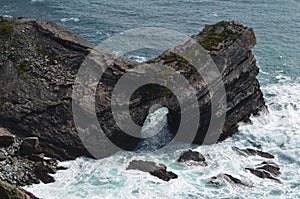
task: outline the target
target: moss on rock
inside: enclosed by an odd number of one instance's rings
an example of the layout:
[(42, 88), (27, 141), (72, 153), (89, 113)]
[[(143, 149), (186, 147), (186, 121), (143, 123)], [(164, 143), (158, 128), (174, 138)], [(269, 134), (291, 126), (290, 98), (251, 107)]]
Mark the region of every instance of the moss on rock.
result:
[(241, 34), (237, 31), (235, 31), (234, 25), (229, 21), (223, 21), (219, 22), (214, 25), (206, 25), (201, 36), (200, 42), (201, 46), (208, 50), (212, 50), (217, 49), (220, 43), (226, 40), (231, 40), (229, 41), (234, 42)]
[(14, 27), (13, 24), (6, 22), (0, 22), (0, 35), (3, 36), (10, 36), (12, 35), (14, 31)]
[(18, 70), (19, 75), (25, 74), (24, 73), (25, 71), (28, 66), (28, 64), (24, 63), (23, 63), (19, 65)]
[(40, 55), (46, 57), (44, 56), (49, 56), (49, 54), (46, 50), (39, 48), (36, 49), (37, 51)]

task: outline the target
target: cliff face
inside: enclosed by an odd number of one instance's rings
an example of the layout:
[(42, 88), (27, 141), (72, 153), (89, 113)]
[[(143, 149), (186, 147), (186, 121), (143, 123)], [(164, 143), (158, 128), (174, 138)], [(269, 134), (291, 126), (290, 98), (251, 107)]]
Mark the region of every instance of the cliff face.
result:
[[(0, 18), (0, 25), (0, 114), (0, 126), (5, 127), (19, 137), (35, 136), (39, 138), (41, 146), (46, 155), (60, 159), (71, 159), (80, 156), (92, 156), (84, 146), (75, 128), (72, 111), (72, 90), (77, 72), (80, 66), (90, 52), (100, 56), (104, 56), (103, 51), (93, 51), (94, 46), (79, 37), (75, 33), (64, 30), (53, 23), (37, 20)], [(214, 25), (206, 26), (203, 31), (192, 37), (206, 49), (206, 53), (211, 55), (213, 60), (221, 73), (226, 92), (227, 105), (225, 122), (220, 139), (224, 139), (236, 132), (238, 122), (247, 121), (251, 114), (256, 114), (266, 107), (256, 76), (259, 70), (251, 50), (255, 44), (256, 40), (253, 30), (235, 22), (221, 22)], [(124, 133), (115, 123), (110, 109), (110, 96), (115, 85), (122, 76), (127, 73), (142, 73), (137, 68), (143, 64), (131, 62), (119, 58), (108, 64), (109, 66), (98, 85), (96, 99), (96, 110), (98, 118), (107, 137), (121, 148), (128, 150), (134, 149), (140, 140)], [(185, 46), (180, 46), (175, 49), (166, 51), (162, 55), (147, 62), (148, 65), (159, 63), (171, 67), (186, 78), (196, 91), (198, 107), (201, 113), (199, 123), (200, 123), (194, 143), (202, 143), (212, 115), (210, 109), (211, 103), (209, 91), (201, 76), (190, 62), (177, 53)], [(182, 112), (178, 100), (172, 92), (164, 87), (150, 85), (146, 85), (136, 91), (130, 100), (130, 113), (134, 122), (141, 126), (145, 119), (151, 106), (158, 103), (168, 107), (169, 111), (168, 118), (171, 129), (175, 134), (179, 127)], [(212, 84), (217, 84), (220, 79), (212, 82)], [(87, 133), (91, 127), (86, 127)], [(103, 156), (109, 155), (103, 152)]]

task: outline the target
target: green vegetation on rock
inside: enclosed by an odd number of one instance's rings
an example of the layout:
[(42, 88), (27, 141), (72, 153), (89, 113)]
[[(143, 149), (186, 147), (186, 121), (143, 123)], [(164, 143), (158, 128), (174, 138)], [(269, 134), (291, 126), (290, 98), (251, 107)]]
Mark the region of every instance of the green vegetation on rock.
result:
[(161, 94), (164, 95), (171, 95), (173, 93), (170, 89), (166, 88), (162, 90)]
[(25, 70), (28, 66), (28, 64), (24, 63), (23, 63), (19, 65), (18, 70), (19, 75), (20, 75), (24, 74)]
[(201, 39), (200, 38), (200, 43), (205, 49), (210, 50), (214, 50), (219, 44), (220, 43), (228, 39), (232, 41), (232, 42), (236, 40), (240, 35), (239, 33), (234, 32), (233, 27), (231, 27), (231, 25), (229, 21), (222, 21), (220, 22), (219, 22), (214, 25), (206, 25), (203, 32), (204, 32)]
[(164, 60), (164, 64), (166, 64), (171, 63), (176, 61), (180, 67), (186, 67), (188, 64), (189, 63), (188, 60), (181, 56), (175, 53), (171, 53), (167, 54), (164, 54), (158, 57), (163, 60)]
[(49, 54), (46, 50), (39, 48), (36, 49), (39, 54), (45, 57), (45, 56), (49, 56)]
[(3, 36), (11, 36), (13, 34), (14, 30), (13, 24), (12, 24), (5, 22), (0, 22), (0, 35)]

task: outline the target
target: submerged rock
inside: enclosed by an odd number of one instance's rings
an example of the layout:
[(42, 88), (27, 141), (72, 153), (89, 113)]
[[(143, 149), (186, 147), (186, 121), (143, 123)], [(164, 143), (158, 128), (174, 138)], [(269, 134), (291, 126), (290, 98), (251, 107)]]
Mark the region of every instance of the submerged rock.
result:
[(178, 176), (174, 173), (170, 171), (167, 171), (167, 167), (165, 165), (161, 164), (157, 164), (154, 162), (145, 161), (139, 160), (134, 160), (130, 162), (128, 168), (127, 166), (127, 170), (138, 170), (149, 173), (152, 175), (157, 177), (165, 181), (169, 181), (169, 180), (178, 178)]
[(272, 154), (262, 151), (255, 149), (248, 148), (246, 149), (241, 149), (237, 147), (234, 148), (237, 150), (237, 151), (243, 153), (241, 154), (252, 155), (257, 155), (265, 158), (272, 159), (275, 157)]
[(272, 162), (266, 162), (264, 161), (257, 167), (255, 169), (251, 168), (246, 168), (246, 170), (248, 170), (253, 174), (260, 178), (266, 179), (265, 178), (274, 180), (280, 183), (281, 181), (274, 177), (278, 177), (281, 174), (279, 166), (276, 163)]
[(216, 186), (220, 186), (224, 185), (224, 181), (226, 181), (232, 184), (242, 185), (243, 186), (252, 187), (252, 186), (244, 182), (237, 178), (236, 178), (229, 174), (224, 173), (224, 174), (222, 173), (218, 175), (213, 177), (209, 180), (209, 183)]
[(196, 151), (189, 150), (184, 152), (180, 155), (180, 156), (178, 160), (178, 162), (191, 164), (193, 165), (197, 165), (199, 164), (205, 166), (208, 164), (205, 161), (205, 157), (200, 153)]
[(278, 165), (274, 162), (265, 162), (265, 161), (261, 163), (257, 169), (264, 170), (270, 173), (274, 176), (279, 176), (281, 174), (279, 165)]

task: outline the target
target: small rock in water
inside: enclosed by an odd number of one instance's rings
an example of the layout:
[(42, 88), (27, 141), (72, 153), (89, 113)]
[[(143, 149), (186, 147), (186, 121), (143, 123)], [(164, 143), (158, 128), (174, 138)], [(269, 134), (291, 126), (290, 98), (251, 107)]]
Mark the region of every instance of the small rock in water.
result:
[(193, 164), (191, 165), (195, 165), (199, 164), (205, 166), (207, 166), (207, 163), (205, 161), (205, 157), (200, 153), (196, 151), (189, 150), (184, 152), (180, 155), (180, 156), (178, 160), (178, 162), (191, 163)]
[(139, 170), (141, 171), (150, 173), (150, 174), (159, 178), (165, 181), (169, 181), (170, 179), (174, 179), (179, 177), (174, 173), (170, 171), (167, 171), (167, 167), (165, 165), (161, 164), (157, 164), (154, 162), (138, 160), (134, 160), (130, 162), (128, 168), (127, 166), (127, 170)]
[(235, 147), (233, 148), (237, 150), (237, 151), (247, 155), (257, 155), (265, 158), (272, 159), (275, 157), (272, 154), (262, 151), (254, 149), (249, 148), (245, 149), (241, 149), (237, 147)]
[(222, 173), (218, 175), (211, 178), (209, 182), (211, 184), (212, 184), (216, 186), (220, 186), (224, 185), (224, 181), (226, 181), (230, 183), (244, 186), (251, 187), (253, 186), (251, 185), (250, 185), (244, 182), (237, 178), (236, 178), (229, 174), (222, 174)]
[(0, 147), (3, 146), (5, 147), (10, 145), (14, 142), (15, 136), (11, 134), (8, 130), (4, 128), (0, 128)]
[(264, 170), (270, 173), (275, 176), (279, 176), (281, 174), (279, 166), (276, 163), (272, 162), (264, 162), (260, 164), (260, 167), (257, 167), (257, 169)]
[(272, 162), (265, 162), (265, 161), (258, 165), (260, 166), (254, 169), (252, 168), (246, 168), (246, 170), (248, 170), (253, 174), (260, 178), (265, 179), (265, 178), (274, 180), (280, 183), (280, 180), (274, 177), (278, 177), (281, 174), (279, 166), (276, 163)]

